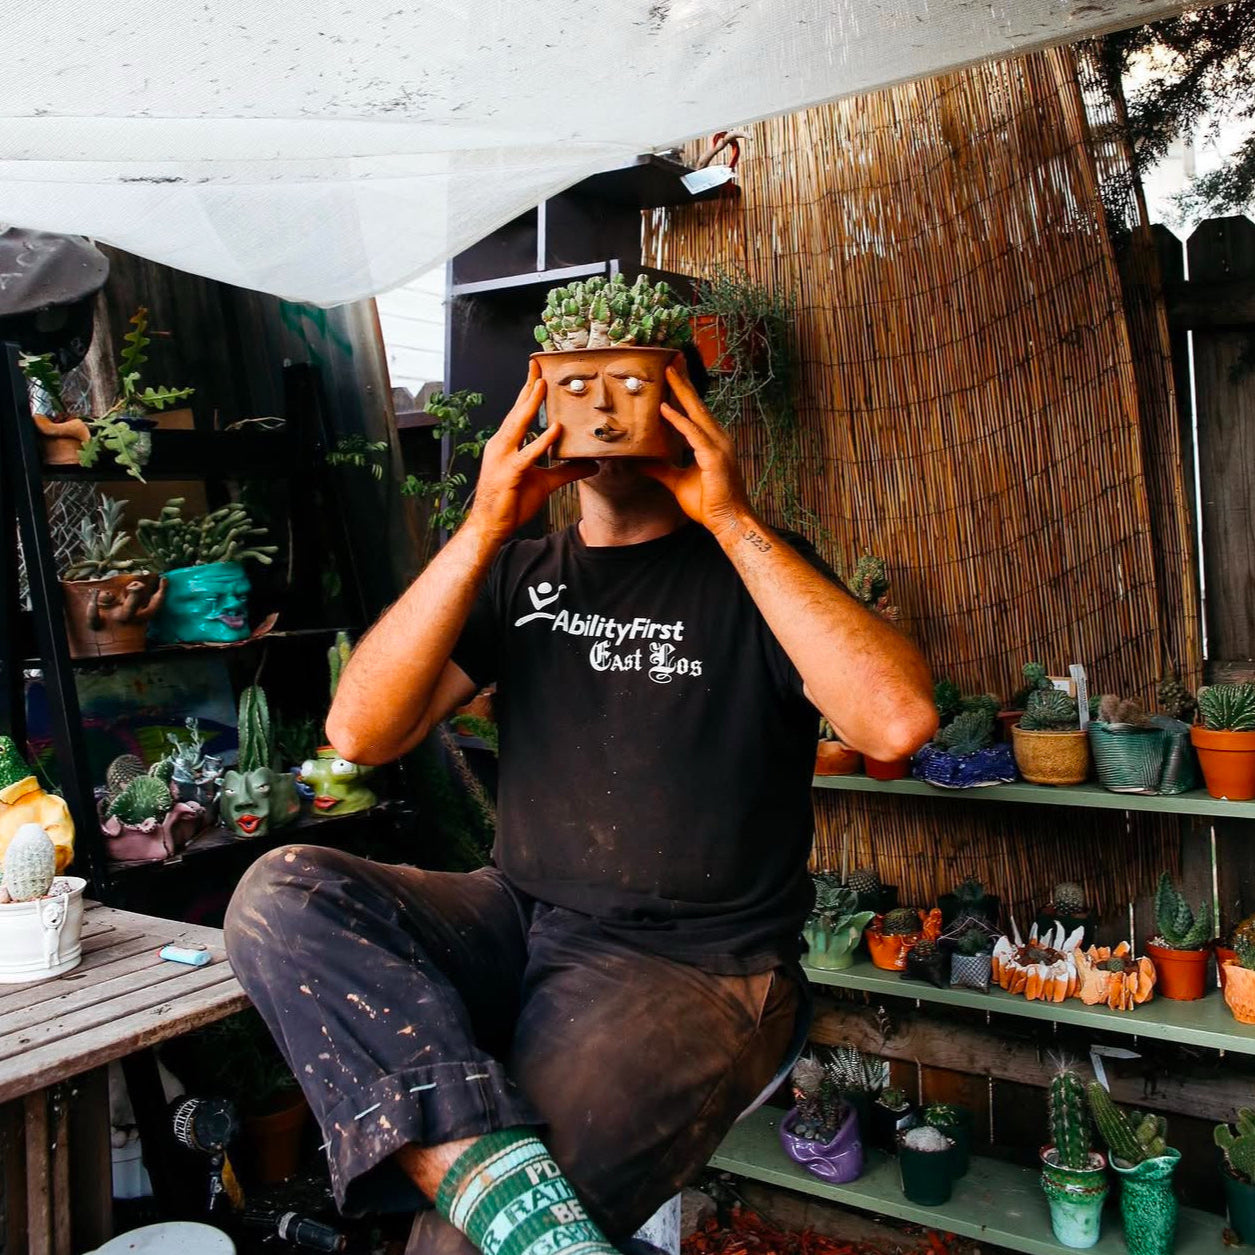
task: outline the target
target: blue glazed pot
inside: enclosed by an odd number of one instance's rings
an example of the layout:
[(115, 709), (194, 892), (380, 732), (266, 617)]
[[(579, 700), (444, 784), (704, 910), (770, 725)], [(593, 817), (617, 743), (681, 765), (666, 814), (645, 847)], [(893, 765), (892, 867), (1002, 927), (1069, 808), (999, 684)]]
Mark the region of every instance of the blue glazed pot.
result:
[(925, 746), (915, 755), (912, 765), (912, 776), (939, 787), (959, 789), (1014, 782), (1018, 778), (1012, 746), (1002, 743), (978, 751), (972, 755), (958, 756), (930, 744)]
[(242, 564), (237, 562), (219, 562), (175, 569), (165, 573), (168, 584), (165, 600), (153, 624), (152, 633), (157, 644), (194, 643), (230, 643), (246, 639), (249, 635), (248, 610), (249, 578)]
[(800, 1137), (792, 1132), (797, 1119), (797, 1109), (792, 1109), (782, 1120), (779, 1130), (782, 1145), (788, 1156), (819, 1178), (834, 1184), (854, 1181), (862, 1174), (864, 1157), (856, 1110), (851, 1105), (835, 1136), (828, 1143)]

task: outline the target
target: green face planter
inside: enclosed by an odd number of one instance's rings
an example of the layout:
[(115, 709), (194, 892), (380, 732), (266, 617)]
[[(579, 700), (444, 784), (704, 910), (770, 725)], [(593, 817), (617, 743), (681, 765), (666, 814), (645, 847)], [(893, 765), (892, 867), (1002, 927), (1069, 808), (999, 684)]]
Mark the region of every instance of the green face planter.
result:
[(313, 805), (315, 818), (355, 813), (371, 808), (378, 802), (376, 796), (362, 781), (374, 769), (349, 762), (330, 749), (320, 749), (315, 759), (305, 761), (301, 767), (300, 780), (314, 789)]
[(153, 627), (155, 639), (162, 644), (189, 642), (231, 643), (245, 639), (249, 636), (248, 611), (249, 578), (242, 564), (235, 562), (219, 562), (170, 570), (166, 576), (168, 583), (166, 598)]
[(277, 773), (265, 766), (249, 772), (229, 770), (223, 775), (219, 799), (221, 821), (241, 837), (257, 837), (293, 821), (299, 814), (299, 802), (293, 777), (284, 773)]

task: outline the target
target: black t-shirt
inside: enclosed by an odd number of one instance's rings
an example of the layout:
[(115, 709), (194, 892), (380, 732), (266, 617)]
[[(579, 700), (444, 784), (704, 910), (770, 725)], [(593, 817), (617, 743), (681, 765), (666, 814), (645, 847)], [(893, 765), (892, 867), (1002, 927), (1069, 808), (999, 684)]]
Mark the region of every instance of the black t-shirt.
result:
[(797, 957), (799, 931), (813, 899), (807, 864), (813, 825), (810, 793), (818, 719), (795, 668), (772, 634), (731, 564), (706, 529), (691, 523), (661, 538), (634, 545), (589, 548), (574, 527), (542, 538), (512, 541), (498, 555), (452, 658), (480, 686), (496, 681), (499, 734), (497, 865), (526, 895), (589, 917), (591, 926), (646, 949), (719, 973), (757, 972)]

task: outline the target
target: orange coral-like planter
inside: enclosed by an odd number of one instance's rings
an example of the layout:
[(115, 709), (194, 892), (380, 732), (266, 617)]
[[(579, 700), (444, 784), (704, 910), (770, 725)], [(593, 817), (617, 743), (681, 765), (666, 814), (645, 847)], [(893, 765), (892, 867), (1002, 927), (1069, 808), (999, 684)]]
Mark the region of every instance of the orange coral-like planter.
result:
[(1255, 1024), (1255, 971), (1244, 968), (1235, 960), (1223, 963), (1224, 981), (1224, 998), (1236, 1020), (1244, 1024)]
[[(1049, 1001), (1058, 1003), (1076, 995), (1081, 987), (1074, 950), (1063, 949), (1064, 940), (1061, 927), (1057, 927), (1043, 940), (1038, 940), (1036, 927), (1031, 931), (1028, 944), (1021, 943), (1018, 932), (1014, 938), (1003, 936), (995, 943), (991, 961), (991, 978), (1006, 992), (1022, 995), (1029, 1000)], [(1073, 935), (1073, 948), (1081, 933), (1078, 929)]]
[(864, 934), (873, 964), (882, 970), (905, 971), (907, 952), (922, 939), (936, 940), (940, 936), (942, 928), (940, 910), (935, 908), (926, 914), (921, 911), (917, 912), (921, 922), (920, 931), (907, 934), (885, 934), (881, 931), (884, 917), (878, 914)]
[[(1074, 956), (1080, 983), (1078, 993), (1085, 1005), (1105, 1005), (1115, 1010), (1130, 1010), (1151, 998), (1156, 981), (1156, 968), (1147, 956), (1131, 962), (1126, 957), (1132, 952), (1128, 942), (1122, 942), (1114, 948), (1091, 946), (1087, 951), (1077, 950)], [(1127, 960), (1124, 971), (1108, 971), (1105, 966), (1113, 958)]]

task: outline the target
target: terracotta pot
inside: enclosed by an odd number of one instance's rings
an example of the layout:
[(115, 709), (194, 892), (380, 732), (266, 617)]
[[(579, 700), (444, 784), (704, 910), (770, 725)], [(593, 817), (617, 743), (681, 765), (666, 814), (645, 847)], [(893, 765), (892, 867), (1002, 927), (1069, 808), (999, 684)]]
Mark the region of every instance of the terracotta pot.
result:
[(869, 777), (882, 781), (888, 781), (906, 778), (909, 770), (910, 760), (906, 759), (890, 761), (879, 760), (864, 755), (864, 770)]
[(1206, 989), (1207, 966), (1211, 951), (1209, 947), (1186, 951), (1163, 948), (1148, 942), (1145, 948), (1146, 953), (1153, 961), (1157, 975), (1157, 990), (1162, 997), (1177, 1000), (1196, 1000), (1204, 996)]
[(1011, 742), (1013, 738), (1013, 729), (1023, 716), (1024, 711), (1017, 709), (1005, 709), (997, 712), (996, 717), (997, 728), (1000, 739), (1006, 742)]
[(1225, 989), (1227, 981), (1227, 973), (1224, 965), (1228, 962), (1236, 961), (1237, 957), (1236, 951), (1223, 945), (1217, 944), (1214, 948), (1214, 953), (1216, 960), (1219, 986), (1222, 991)]
[(291, 1177), (300, 1166), (302, 1138), (311, 1112), (303, 1094), (298, 1090), (294, 1096), (285, 1097), (283, 1106), (270, 1113), (244, 1116), (242, 1132), (248, 1174), (254, 1184), (276, 1184)]
[[(562, 423), (563, 432), (552, 452), (557, 459), (630, 457), (674, 460), (686, 447), (680, 435), (661, 418), (661, 404), (669, 395), (664, 370), (678, 355), (675, 349), (628, 345), (614, 348), (541, 352), (532, 355), (547, 385), (545, 403), (548, 420)], [(627, 379), (635, 378), (644, 385), (638, 393), (628, 392)], [(578, 380), (583, 385), (581, 393), (571, 391)]]
[(696, 315), (690, 320), (694, 344), (706, 369), (712, 373), (731, 373), (734, 369), (734, 363), (729, 353), (726, 320), (720, 315)]
[(151, 573), (125, 573), (98, 580), (62, 580), (69, 649), (73, 658), (99, 657), (144, 652), (149, 622), (163, 604), (168, 582), (162, 577)]
[(1017, 725), (1012, 730), (1015, 758), (1021, 775), (1027, 780), (1036, 784), (1063, 786), (1083, 783), (1089, 775), (1090, 749), (1087, 733), (1083, 731), (1028, 731)]
[(1244, 968), (1234, 959), (1221, 964), (1221, 974), (1223, 995), (1227, 1004), (1237, 1021), (1244, 1024), (1255, 1024), (1255, 971)]
[(1195, 725), (1190, 728), (1191, 741), (1197, 751), (1208, 792), (1214, 797), (1234, 801), (1255, 800), (1255, 732), (1218, 731)]
[(839, 741), (820, 741), (817, 745), (814, 775), (822, 776), (848, 775), (859, 771), (862, 764), (862, 756)]
[(81, 418), (73, 417), (58, 420), (44, 414), (33, 414), (33, 418), (40, 437), (42, 460), (45, 465), (80, 465), (79, 455), (83, 446), (90, 437), (90, 430)]

